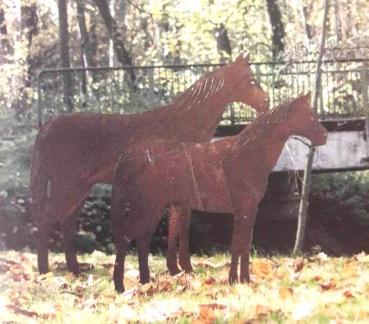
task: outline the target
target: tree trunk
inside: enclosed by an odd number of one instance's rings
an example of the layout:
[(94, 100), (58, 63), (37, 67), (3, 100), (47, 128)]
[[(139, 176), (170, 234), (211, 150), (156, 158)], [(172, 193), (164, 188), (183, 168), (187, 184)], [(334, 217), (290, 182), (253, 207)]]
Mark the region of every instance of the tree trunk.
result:
[(94, 54), (92, 42), (91, 42), (86, 23), (85, 11), (84, 4), (82, 0), (76, 0), (77, 6), (77, 17), (81, 40), (81, 49), (83, 62), (83, 66), (88, 67), (95, 66)]
[(32, 58), (31, 50), (33, 38), (38, 32), (38, 19), (36, 3), (33, 1), (27, 1), (23, 0), (21, 3), (20, 13), (21, 21), (20, 28), (22, 45), (23, 45), (25, 50), (22, 54), (22, 58), (24, 59), (25, 74), (23, 75), (22, 82), (18, 90), (19, 92), (19, 100), (17, 100), (12, 104), (15, 109), (17, 118), (25, 117), (26, 108), (29, 107), (32, 98), (29, 97), (29, 93), (26, 88), (32, 88), (32, 77), (34, 74), (34, 61)]
[[(315, 148), (312, 144), (309, 150), (306, 166), (304, 173), (303, 185), (302, 190), (302, 194), (300, 202), (298, 218), (298, 226), (297, 230), (296, 239), (293, 251), (293, 255), (299, 254), (302, 250), (304, 240), (307, 218), (307, 211), (309, 203), (309, 197), (311, 181), (312, 166), (315, 150)], [(328, 11), (329, 5), (329, 0), (325, 0), (324, 9), (323, 24), (320, 48), (318, 57), (317, 62), (316, 75), (315, 86), (313, 96), (313, 108), (315, 112), (317, 112), (318, 100), (320, 94), (321, 82), (321, 68), (325, 45), (325, 41), (327, 32)]]
[[(90, 67), (95, 66), (94, 54), (94, 50), (92, 42), (91, 42), (86, 23), (85, 10), (84, 3), (80, 0), (76, 0), (77, 10), (77, 16), (80, 35), (81, 55), (81, 67)], [(82, 71), (82, 92), (84, 96), (84, 100), (88, 95), (88, 76), (91, 76), (92, 82), (96, 82), (95, 73), (90, 73), (86, 71)], [(85, 106), (86, 104), (84, 101), (83, 105)]]
[[(108, 32), (109, 37), (113, 43), (114, 49), (118, 59), (120, 63), (124, 66), (132, 66), (132, 60), (124, 44), (124, 39), (122, 35), (119, 30), (118, 25), (111, 15), (108, 4), (106, 0), (94, 0), (94, 2), (98, 8), (99, 12), (103, 19), (105, 25)], [(133, 69), (129, 70), (130, 79), (132, 83), (132, 86), (134, 86), (135, 80), (135, 74)]]
[(273, 59), (277, 59), (280, 54), (284, 51), (284, 42), (285, 32), (281, 14), (277, 1), (278, 0), (266, 0), (268, 12), (272, 29), (272, 43)]
[(303, 4), (303, 0), (300, 0), (299, 3), (299, 7), (300, 15), (304, 31), (305, 31), (305, 38), (306, 48), (309, 49), (310, 47), (310, 41), (312, 37), (312, 33), (310, 24), (308, 22), (308, 7)]
[(337, 43), (341, 41), (342, 39), (342, 33), (340, 8), (340, 4), (338, 0), (334, 0), (334, 4), (335, 22), (335, 27), (336, 41)]
[(228, 32), (224, 24), (221, 23), (214, 28), (214, 33), (217, 45), (217, 49), (219, 54), (221, 57), (221, 62), (226, 62), (227, 58), (231, 58), (232, 52), (230, 41), (228, 34)]
[[(61, 68), (70, 68), (69, 47), (68, 17), (67, 4), (67, 0), (58, 0), (59, 25), (59, 44), (61, 63)], [(73, 96), (72, 88), (72, 78), (70, 72), (63, 72), (63, 81), (64, 85), (63, 90), (64, 104), (66, 105), (68, 112), (73, 112), (73, 104), (72, 100)]]
[(13, 53), (13, 48), (12, 48), (7, 29), (6, 21), (5, 16), (5, 12), (3, 8), (0, 8), (0, 66), (8, 61), (8, 57), (12, 55)]

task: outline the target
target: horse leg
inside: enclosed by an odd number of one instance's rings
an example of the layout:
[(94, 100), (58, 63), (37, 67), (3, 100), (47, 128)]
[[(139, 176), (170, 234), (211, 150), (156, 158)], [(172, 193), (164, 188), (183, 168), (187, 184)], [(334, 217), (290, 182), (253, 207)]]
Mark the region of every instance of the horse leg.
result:
[(77, 223), (81, 210), (90, 191), (91, 186), (87, 185), (83, 185), (77, 192), (73, 194), (73, 198), (75, 203), (73, 209), (68, 212), (64, 217), (60, 217), (60, 219), (65, 218), (61, 223), (61, 228), (63, 236), (63, 245), (66, 259), (67, 267), (68, 271), (76, 275), (80, 274), (79, 273), (79, 266), (77, 258), (77, 255), (74, 243), (75, 236), (77, 228)]
[(152, 212), (143, 211), (142, 215), (150, 215), (150, 219), (145, 218), (137, 219), (137, 217), (135, 221), (140, 222), (141, 228), (136, 240), (138, 249), (139, 268), (140, 276), (140, 283), (144, 284), (150, 281), (150, 275), (148, 263), (148, 256), (150, 248), (151, 239), (157, 227), (162, 216), (165, 204), (162, 203), (162, 201), (155, 201), (154, 208), (149, 208), (146, 210), (151, 210)]
[(116, 256), (116, 260), (114, 266), (114, 271), (113, 276), (114, 284), (116, 291), (121, 293), (124, 292), (124, 264), (126, 252), (128, 247), (129, 243), (127, 240), (123, 239), (123, 240), (116, 244), (117, 251)]
[(249, 260), (250, 254), (248, 250), (245, 250), (241, 255), (241, 261), (240, 278), (240, 282), (242, 283), (246, 282), (250, 282), (249, 262)]
[(189, 232), (191, 217), (191, 210), (183, 208), (180, 211), (180, 217), (179, 240), (179, 263), (182, 269), (187, 273), (192, 272), (193, 270), (191, 263), (189, 248)]
[(137, 239), (138, 255), (139, 267), (140, 279), (140, 283), (143, 284), (148, 283), (150, 280), (150, 273), (148, 263), (148, 257), (151, 240), (151, 235), (146, 232), (145, 235), (140, 235)]
[(39, 273), (42, 274), (47, 273), (49, 270), (48, 254), (49, 238), (50, 233), (52, 229), (52, 225), (51, 223), (47, 221), (42, 221), (44, 222), (38, 222), (37, 227), (38, 225), (38, 229), (36, 241), (36, 246), (38, 261), (37, 259)]
[(66, 219), (61, 225), (63, 236), (63, 244), (66, 260), (67, 267), (68, 271), (72, 273), (77, 276), (79, 273), (79, 265), (77, 259), (76, 250), (74, 245), (74, 241), (78, 216), (80, 210), (79, 209)]
[(254, 225), (256, 213), (256, 207), (254, 210), (249, 212), (245, 226), (245, 230), (242, 237), (244, 241), (242, 254), (241, 255), (240, 278), (241, 283), (242, 282), (250, 282), (250, 271), (249, 271), (251, 247), (252, 244), (253, 232)]
[(239, 254), (238, 254), (234, 251), (232, 251), (231, 258), (231, 262), (229, 276), (229, 284), (231, 284), (231, 285), (237, 282), (238, 282), (238, 276), (237, 271), (239, 260)]
[(244, 243), (243, 237), (246, 220), (246, 217), (240, 216), (235, 215), (233, 227), (232, 243), (231, 250), (231, 263), (229, 275), (229, 283), (232, 284), (238, 281), (238, 268), (239, 260), (243, 251)]
[(171, 275), (174, 275), (180, 272), (177, 263), (177, 243), (179, 235), (180, 221), (181, 223), (180, 216), (181, 216), (175, 206), (170, 206), (169, 211), (168, 235), (168, 239), (167, 262), (167, 267)]
[[(249, 269), (250, 261), (251, 246), (252, 238), (252, 233), (248, 232), (243, 234), (247, 235), (246, 236), (246, 241), (243, 245), (244, 248), (241, 254), (240, 277), (240, 282), (250, 282), (250, 273)], [(252, 228), (251, 231), (252, 232)]]
[(240, 245), (238, 241), (239, 241), (239, 234), (238, 226), (236, 226), (236, 221), (234, 221), (233, 230), (232, 240), (231, 251), (231, 262), (229, 274), (229, 284), (233, 284), (237, 282), (238, 282), (238, 272), (237, 274), (240, 255)]

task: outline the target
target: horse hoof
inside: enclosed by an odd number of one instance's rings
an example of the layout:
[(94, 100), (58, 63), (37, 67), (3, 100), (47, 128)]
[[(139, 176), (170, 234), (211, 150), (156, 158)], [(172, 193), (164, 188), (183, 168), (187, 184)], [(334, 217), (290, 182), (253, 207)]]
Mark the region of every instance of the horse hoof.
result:
[(178, 266), (177, 263), (178, 262), (167, 262), (167, 268), (170, 274), (171, 275), (173, 276), (181, 272), (181, 271)]
[(174, 268), (169, 268), (168, 266), (168, 270), (171, 276), (174, 276), (181, 272), (181, 271), (178, 267)]
[(123, 293), (125, 290), (123, 285), (115, 285), (115, 289), (117, 293)]
[(76, 276), (78, 276), (80, 272), (79, 270), (79, 266), (78, 264), (70, 265), (67, 264), (67, 268), (68, 272), (69, 272), (75, 275)]
[(40, 274), (45, 274), (49, 272), (49, 268), (48, 265), (38, 265), (38, 269)]
[(230, 276), (229, 279), (229, 283), (230, 285), (234, 285), (234, 284), (238, 283), (238, 279), (237, 276)]
[(193, 271), (193, 269), (191, 265), (187, 266), (182, 266), (184, 267), (181, 266), (182, 269), (187, 273), (192, 273)]

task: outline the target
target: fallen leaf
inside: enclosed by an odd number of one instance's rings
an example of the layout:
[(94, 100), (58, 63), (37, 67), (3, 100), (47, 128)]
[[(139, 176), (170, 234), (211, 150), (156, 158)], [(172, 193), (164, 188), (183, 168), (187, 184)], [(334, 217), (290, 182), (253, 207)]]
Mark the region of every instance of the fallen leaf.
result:
[(219, 269), (229, 265), (231, 264), (228, 262), (220, 264), (216, 264), (212, 262), (207, 260), (202, 260), (204, 261), (193, 261), (193, 264), (200, 267), (206, 267), (214, 269)]
[(313, 279), (315, 281), (319, 281), (323, 278), (322, 277), (317, 275), (318, 276), (314, 276)]
[(7, 305), (6, 307), (10, 310), (16, 314), (18, 314), (29, 317), (38, 317), (38, 313), (31, 311), (25, 310), (17, 306), (13, 305)]
[(344, 291), (343, 295), (347, 298), (353, 298), (354, 297), (352, 293), (350, 291), (346, 290), (347, 291)]
[(144, 294), (150, 295), (153, 294), (154, 290), (153, 284), (150, 282), (148, 283), (147, 283), (141, 286), (140, 292)]
[(200, 304), (199, 307), (201, 309), (210, 309), (215, 310), (219, 309), (222, 310), (226, 308), (227, 306), (223, 304), (214, 303), (211, 303), (207, 304)]
[(216, 283), (216, 282), (215, 278), (211, 277), (209, 277), (205, 279), (204, 282), (205, 285), (212, 285)]
[(272, 272), (272, 265), (270, 261), (261, 260), (257, 260), (252, 263), (251, 271), (257, 276), (260, 277), (264, 277), (270, 275)]
[(165, 277), (159, 277), (156, 282), (156, 290), (159, 292), (166, 292), (171, 290), (172, 289), (173, 281), (172, 277), (167, 277), (167, 276)]
[(320, 285), (321, 289), (325, 291), (332, 289), (336, 287), (336, 283), (332, 280), (329, 281), (324, 283), (321, 283)]
[(301, 271), (305, 265), (305, 260), (302, 258), (298, 258), (300, 259), (296, 259), (293, 266), (293, 269), (295, 273), (301, 272)]
[(293, 295), (293, 289), (288, 287), (281, 287), (279, 290), (279, 296), (283, 299), (285, 299)]
[(208, 304), (200, 304), (199, 307), (199, 314), (197, 318), (197, 322), (196, 320), (191, 323), (206, 323), (204, 324), (210, 323), (214, 323), (216, 319), (216, 316), (215, 311), (220, 310), (225, 310), (226, 306), (222, 304), (212, 303)]
[(266, 315), (272, 311), (272, 310), (269, 306), (260, 304), (259, 304), (257, 305), (256, 306), (255, 311), (257, 315)]

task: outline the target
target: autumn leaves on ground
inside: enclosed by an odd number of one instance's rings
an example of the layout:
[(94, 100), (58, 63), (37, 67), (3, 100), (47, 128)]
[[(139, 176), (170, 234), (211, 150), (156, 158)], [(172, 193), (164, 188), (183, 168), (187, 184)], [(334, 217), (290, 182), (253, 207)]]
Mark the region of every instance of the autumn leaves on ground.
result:
[(10, 252), (0, 252), (0, 321), (16, 323), (37, 323), (41, 322), (72, 323), (176, 322), (185, 323), (241, 322), (256, 323), (315, 322), (320, 323), (369, 322), (369, 256), (362, 253), (349, 258), (331, 258), (322, 253), (314, 256), (295, 258), (270, 256), (269, 258), (254, 256), (252, 260), (252, 283), (229, 286), (227, 282), (229, 255), (221, 255), (194, 257), (195, 273), (191, 275), (181, 273), (173, 278), (167, 274), (164, 256), (151, 256), (150, 261), (152, 273), (152, 281), (142, 286), (138, 282), (138, 275), (136, 257), (132, 255), (128, 256), (125, 283), (127, 291), (123, 294), (115, 293), (111, 279), (114, 257), (97, 252), (80, 257), (84, 270), (82, 275), (77, 278), (66, 272), (62, 255), (51, 255), (53, 272), (39, 276), (35, 268), (36, 258), (33, 253)]

